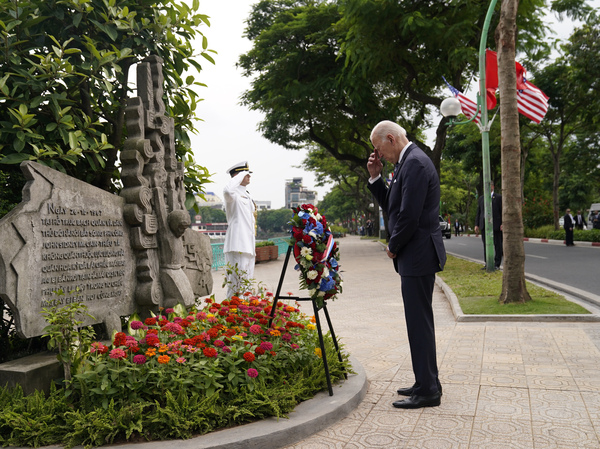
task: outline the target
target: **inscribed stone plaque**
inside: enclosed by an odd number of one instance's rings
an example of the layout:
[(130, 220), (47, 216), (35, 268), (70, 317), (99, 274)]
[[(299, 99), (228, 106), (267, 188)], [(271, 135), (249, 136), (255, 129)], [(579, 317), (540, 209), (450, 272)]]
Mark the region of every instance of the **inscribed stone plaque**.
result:
[(123, 218), (124, 199), (37, 163), (24, 162), (21, 167), (28, 181), (23, 191), (23, 201), (0, 221), (0, 296), (9, 306), (14, 315), (17, 331), (25, 338), (41, 335), (47, 324), (41, 314), (42, 309), (54, 306), (63, 306), (76, 302), (84, 303), (95, 320), (86, 323), (105, 322), (109, 330), (121, 328), (119, 317), (133, 313), (135, 306), (132, 298), (135, 285), (135, 260), (130, 247), (129, 229)]

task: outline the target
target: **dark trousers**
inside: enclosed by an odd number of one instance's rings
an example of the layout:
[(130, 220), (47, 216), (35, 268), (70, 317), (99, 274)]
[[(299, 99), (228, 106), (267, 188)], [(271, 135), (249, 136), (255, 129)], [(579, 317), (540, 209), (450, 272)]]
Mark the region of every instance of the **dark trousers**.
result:
[(401, 276), (401, 288), (405, 312), (405, 317), (411, 354), (412, 365), (415, 378), (414, 395), (430, 395), (442, 390), (438, 377), (438, 370), (436, 356), (436, 347), (434, 321), (432, 306), (432, 298), (435, 279), (435, 274), (425, 276)]
[(566, 245), (569, 246), (573, 246), (574, 244), (574, 235), (573, 228), (565, 228), (566, 241)]
[[(502, 231), (493, 231), (494, 258), (495, 267), (499, 267), (501, 265), (503, 254), (503, 238)], [(486, 253), (485, 230), (482, 230), (482, 238), (484, 250), (484, 262), (487, 261)]]

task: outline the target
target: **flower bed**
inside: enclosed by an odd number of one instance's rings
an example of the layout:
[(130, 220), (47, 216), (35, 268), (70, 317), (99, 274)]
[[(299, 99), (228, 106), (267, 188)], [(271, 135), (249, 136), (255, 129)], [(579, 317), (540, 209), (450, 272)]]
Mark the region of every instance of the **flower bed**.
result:
[[(47, 398), (41, 393), (26, 398), (16, 390), (0, 389), (0, 445), (37, 446), (54, 444), (96, 446), (115, 442), (183, 438), (271, 416), (285, 416), (297, 403), (310, 398), (325, 387), (326, 382), (316, 329), (312, 319), (300, 312), (297, 305), (279, 303), (272, 326), (268, 325), (272, 294), (256, 295), (248, 294), (218, 303), (209, 297), (203, 306), (188, 310), (182, 307), (166, 310), (161, 315), (142, 320), (134, 316), (129, 319), (129, 332), (115, 334), (110, 344), (99, 342), (92, 343), (83, 362), (78, 366), (72, 381), (64, 391), (54, 389)], [(348, 367), (347, 354), (343, 353), (343, 362), (339, 363), (330, 335), (325, 340), (330, 372), (333, 380), (341, 379)]]

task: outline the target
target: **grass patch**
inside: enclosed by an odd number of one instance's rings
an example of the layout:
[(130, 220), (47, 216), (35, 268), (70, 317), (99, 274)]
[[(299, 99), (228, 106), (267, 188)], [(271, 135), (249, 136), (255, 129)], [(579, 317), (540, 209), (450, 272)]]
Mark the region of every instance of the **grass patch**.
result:
[(564, 296), (527, 282), (527, 288), (533, 300), (526, 303), (499, 304), (498, 299), (502, 290), (502, 272), (498, 271), (491, 273), (481, 270), (481, 264), (468, 261), (448, 255), (447, 262), (443, 272), (437, 273), (456, 295), (463, 312), (467, 314), (513, 315), (544, 314), (590, 314), (588, 310), (579, 305), (567, 300)]

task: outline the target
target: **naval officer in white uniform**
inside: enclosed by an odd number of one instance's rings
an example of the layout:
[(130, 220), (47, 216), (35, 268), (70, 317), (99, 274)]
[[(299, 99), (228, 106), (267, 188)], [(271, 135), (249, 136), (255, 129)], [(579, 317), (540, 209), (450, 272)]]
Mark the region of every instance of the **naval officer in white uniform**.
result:
[(255, 238), (256, 206), (246, 188), (250, 181), (250, 173), (248, 163), (244, 161), (233, 166), (227, 170), (231, 177), (224, 190), (225, 207), (228, 226), (224, 246), (225, 263), (238, 268), (227, 275), (228, 287), (227, 297), (229, 298), (237, 293), (242, 293), (242, 279), (252, 279), (254, 275), (255, 257)]

